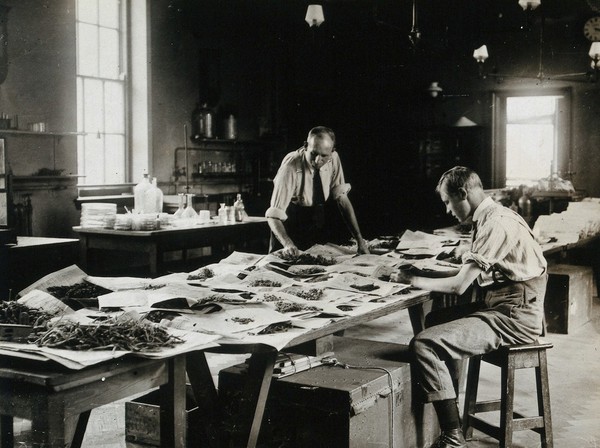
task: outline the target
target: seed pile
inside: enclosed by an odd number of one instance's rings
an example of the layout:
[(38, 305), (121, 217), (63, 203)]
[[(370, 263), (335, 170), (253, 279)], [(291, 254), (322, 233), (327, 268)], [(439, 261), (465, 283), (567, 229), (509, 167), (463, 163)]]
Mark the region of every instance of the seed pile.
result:
[(119, 320), (111, 319), (98, 324), (84, 325), (74, 322), (57, 322), (52, 324), (48, 323), (40, 327), (36, 327), (28, 342), (34, 343), (38, 346), (75, 350), (121, 350), (137, 352), (148, 351), (155, 351), (161, 348), (172, 347), (176, 344), (184, 341), (166, 332), (163, 328), (146, 323), (129, 320)]
[(288, 291), (288, 292), (306, 300), (320, 300), (323, 294), (323, 289), (314, 288), (310, 288), (309, 290), (296, 289)]
[(277, 311), (283, 313), (295, 312), (304, 311), (322, 311), (320, 308), (303, 304), (292, 302), (287, 302), (283, 300), (276, 302), (275, 306)]
[(294, 274), (299, 275), (310, 275), (314, 274), (323, 273), (325, 272), (325, 269), (319, 266), (310, 266), (310, 267), (298, 269), (294, 271)]
[(259, 279), (252, 281), (249, 285), (249, 286), (254, 287), (280, 287), (283, 285), (279, 282), (266, 279)]
[(366, 284), (362, 285), (352, 284), (350, 287), (357, 290), (365, 292), (368, 292), (373, 291), (379, 289), (379, 286), (372, 284)]

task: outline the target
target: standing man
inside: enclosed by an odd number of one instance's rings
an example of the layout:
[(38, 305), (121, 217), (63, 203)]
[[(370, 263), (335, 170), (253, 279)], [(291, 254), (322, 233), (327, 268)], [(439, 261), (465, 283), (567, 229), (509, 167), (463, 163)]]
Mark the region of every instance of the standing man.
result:
[(367, 245), (361, 235), (353, 207), (347, 195), (351, 188), (345, 181), (340, 159), (335, 149), (335, 134), (330, 128), (319, 126), (310, 130), (305, 144), (297, 150), (289, 153), (285, 156), (274, 180), (274, 188), (271, 199), (270, 207), (265, 214), (272, 232), (269, 252), (283, 247), (282, 256), (296, 257), (300, 250), (304, 250), (317, 243), (324, 243), (326, 226), (324, 205), (330, 196), (336, 201), (342, 216), (352, 235), (357, 241), (359, 254), (369, 253)]
[(461, 294), (474, 282), (478, 300), (465, 306), (436, 311), (432, 321), (445, 322), (427, 328), (412, 339), (411, 346), (415, 358), (417, 377), (427, 402), (433, 402), (443, 433), (432, 447), (443, 448), (468, 447), (461, 431), (457, 405), (452, 366), (460, 360), (493, 351), (503, 345), (534, 342), (543, 332), (544, 299), (547, 279), (546, 260), (529, 227), (519, 215), (494, 201), (484, 193), (480, 178), (476, 173), (466, 167), (455, 167), (442, 175), (436, 189), (447, 210), (461, 222), (473, 219), (474, 234), (470, 250), (462, 255), (462, 266), (455, 276), (443, 278), (429, 278), (400, 274), (398, 280), (411, 283), (415, 287), (438, 292)]

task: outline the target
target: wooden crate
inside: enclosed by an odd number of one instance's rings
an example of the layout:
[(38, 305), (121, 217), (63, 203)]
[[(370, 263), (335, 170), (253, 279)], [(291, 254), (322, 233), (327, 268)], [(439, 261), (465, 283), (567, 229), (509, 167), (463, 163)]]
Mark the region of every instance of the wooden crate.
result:
[[(284, 446), (289, 447), (347, 447), (351, 448), (376, 447), (414, 448), (429, 447), (440, 432), (432, 404), (422, 404), (418, 398), (413, 396), (407, 346), (396, 344), (336, 337), (334, 345), (336, 359), (352, 366), (372, 367), (368, 369), (321, 366), (277, 380), (272, 382), (259, 440), (260, 447)], [(224, 410), (231, 410), (237, 399), (243, 377), (246, 373), (246, 364), (240, 364), (219, 372), (219, 394), (224, 401)], [(235, 413), (228, 413), (224, 426), (226, 431), (234, 428), (236, 422)]]
[[(156, 390), (125, 403), (125, 435), (126, 441), (153, 446), (160, 446), (160, 417), (159, 390)], [(187, 446), (198, 446), (200, 437), (198, 431), (190, 430), (189, 422), (193, 420), (198, 412), (198, 408), (194, 399), (192, 389), (188, 383), (186, 393), (186, 420), (187, 442)]]
[(556, 264), (548, 267), (549, 276), (545, 300), (545, 312), (547, 328), (549, 332), (566, 334), (589, 321), (592, 311), (593, 289), (593, 272), (592, 267), (563, 264)]

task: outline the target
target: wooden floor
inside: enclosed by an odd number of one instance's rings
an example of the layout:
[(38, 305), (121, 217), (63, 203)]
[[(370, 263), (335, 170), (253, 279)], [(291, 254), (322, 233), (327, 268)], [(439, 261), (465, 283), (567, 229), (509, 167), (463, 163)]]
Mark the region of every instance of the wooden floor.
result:
[[(567, 335), (550, 333), (546, 338), (555, 345), (548, 353), (549, 375), (555, 443), (555, 448), (600, 448), (600, 300), (594, 297), (594, 311), (591, 321)], [(125, 421), (124, 402), (119, 402), (96, 409), (92, 413), (83, 446), (90, 448), (140, 448), (141, 445), (125, 442)], [(390, 342), (408, 343), (411, 336), (411, 329), (406, 310), (346, 331), (346, 336)], [(523, 411), (535, 411), (535, 383), (530, 371), (518, 371), (516, 379), (517, 394), (516, 407)], [(480, 398), (494, 398), (499, 392), (499, 370), (483, 363), (480, 387)], [(516, 433), (514, 448), (535, 448), (540, 446), (539, 435), (530, 431)], [(209, 361), (215, 374), (220, 369), (243, 361), (246, 356), (211, 355)], [(15, 424), (17, 446), (25, 448), (29, 446), (30, 425), (28, 421), (18, 420)], [(474, 439), (468, 443), (469, 448), (498, 447), (498, 442), (475, 431)]]

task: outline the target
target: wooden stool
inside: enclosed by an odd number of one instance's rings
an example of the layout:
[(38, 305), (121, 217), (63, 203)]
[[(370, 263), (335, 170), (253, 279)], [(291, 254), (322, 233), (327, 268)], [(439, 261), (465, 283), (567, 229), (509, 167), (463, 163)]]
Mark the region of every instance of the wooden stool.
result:
[[(465, 438), (470, 439), (474, 428), (499, 440), (501, 448), (507, 448), (512, 446), (512, 436), (514, 431), (533, 430), (540, 434), (542, 447), (553, 448), (552, 429), (546, 354), (546, 350), (552, 347), (552, 343), (542, 342), (528, 344), (506, 346), (484, 355), (471, 358), (469, 363), (463, 420), (463, 431)], [(514, 389), (515, 369), (535, 368), (537, 390), (538, 416), (527, 417), (513, 410), (514, 400)], [(477, 402), (477, 396), (480, 368), (482, 360), (501, 368), (501, 386), (502, 394), (501, 399), (497, 400)], [(500, 426), (493, 425), (476, 416), (478, 412), (500, 411)]]

